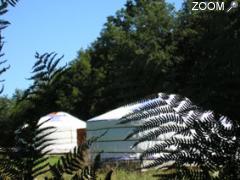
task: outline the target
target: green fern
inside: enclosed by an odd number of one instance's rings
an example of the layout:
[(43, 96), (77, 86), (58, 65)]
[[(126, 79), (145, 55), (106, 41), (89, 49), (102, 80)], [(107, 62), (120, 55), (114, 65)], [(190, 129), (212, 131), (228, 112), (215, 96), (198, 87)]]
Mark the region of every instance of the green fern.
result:
[[(82, 154), (88, 149), (87, 144), (84, 144), (75, 149), (75, 152), (77, 149), (78, 153), (76, 155), (71, 153), (71, 152), (66, 155), (67, 156), (62, 156), (61, 158), (55, 165), (51, 166), (51, 171), (53, 176), (54, 177), (49, 179), (53, 179), (56, 180), (63, 179), (64, 174), (72, 175), (72, 180), (97, 180), (97, 173), (101, 166), (101, 158), (100, 154), (97, 155), (94, 160), (93, 165), (87, 164), (87, 163), (83, 161), (83, 157), (87, 155)], [(111, 180), (112, 170), (111, 170), (105, 175), (105, 180)], [(71, 158), (68, 157), (72, 156), (71, 157)]]
[[(168, 95), (164, 93), (160, 93), (157, 98), (146, 101), (139, 107), (132, 112), (122, 118), (120, 123), (130, 123), (136, 121), (141, 121), (143, 124), (135, 128), (126, 138), (126, 140), (137, 134), (141, 133), (143, 134), (133, 146), (133, 147), (143, 142), (159, 140), (160, 136), (162, 141), (147, 149), (141, 154), (140, 158), (143, 162), (145, 159), (154, 158), (154, 160), (148, 164), (143, 165), (143, 168), (161, 167), (159, 169), (168, 169), (175, 173), (163, 174), (164, 178), (170, 178), (205, 179), (224, 178), (224, 172), (230, 171), (227, 167), (230, 162), (234, 164), (239, 164), (239, 137), (237, 132), (239, 127), (226, 117), (214, 114), (212, 111), (205, 111), (195, 105), (187, 98), (176, 95)], [(225, 174), (225, 176), (238, 176), (239, 166), (235, 166), (235, 172), (231, 171), (232, 174)], [(218, 171), (219, 175), (215, 177), (211, 174), (217, 173)], [(167, 136), (163, 139), (164, 135), (171, 133), (173, 134)]]
[[(10, 23), (8, 21), (1, 19), (0, 20), (0, 65), (4, 64), (5, 62), (6, 64), (6, 60), (4, 58), (2, 61), (2, 59), (5, 54), (2, 52), (4, 44), (3, 37), (1, 34), (3, 29), (5, 29)], [(4, 1), (1, 1), (0, 8), (0, 16), (5, 14), (6, 12), (7, 14), (7, 9), (8, 3)], [(0, 75), (10, 68), (10, 65), (6, 66), (8, 67), (4, 67), (0, 69)], [(3, 85), (0, 89), (0, 95), (3, 92), (4, 88), (4, 87)], [(0, 82), (3, 82), (3, 80), (0, 80)]]
[[(0, 16), (1, 16), (7, 13), (8, 11), (8, 7), (9, 5), (15, 7), (18, 1), (19, 0), (0, 0)], [(0, 19), (0, 32), (7, 27), (10, 23), (10, 22), (6, 20)]]
[(43, 55), (36, 54), (37, 61), (33, 67), (33, 75), (30, 79), (34, 81), (32, 86), (26, 90), (23, 98), (18, 102), (20, 103), (23, 101), (29, 101), (32, 105), (28, 111), (32, 115), (26, 119), (22, 119), (22, 126), (15, 131), (15, 146), (10, 149), (4, 149), (5, 156), (2, 159), (0, 163), (0, 171), (13, 179), (25, 179), (29, 180), (33, 179), (38, 176), (45, 173), (50, 170), (47, 160), (48, 159), (47, 155), (50, 151), (48, 147), (52, 144), (52, 139), (46, 138), (53, 132), (54, 128), (52, 127), (41, 127), (45, 122), (39, 124), (38, 120), (42, 115), (47, 113), (45, 110), (35, 112), (33, 108), (37, 105), (43, 106), (48, 102), (40, 100), (44, 92), (54, 84), (64, 71), (65, 67), (57, 68), (58, 64), (62, 58), (54, 59), (58, 55), (55, 53), (46, 53)]
[(56, 58), (57, 54), (53, 52), (51, 53), (43, 53), (45, 54), (41, 55), (38, 53), (36, 53), (35, 57), (37, 60), (32, 69), (34, 69), (32, 71), (33, 75), (28, 79), (34, 82), (25, 92), (25, 96), (24, 94), (23, 99), (27, 98), (30, 99), (37, 99), (38, 97), (42, 97), (43, 94), (52, 87), (54, 87), (55, 83), (58, 81), (61, 76), (65, 71), (66, 67), (66, 65), (62, 67), (57, 67), (60, 61), (62, 60), (63, 56)]
[[(2, 53), (2, 50), (4, 43), (2, 42), (3, 38), (1, 35), (1, 32), (0, 34), (0, 57), (1, 59), (4, 55), (4, 53)], [(10, 68), (10, 65), (6, 66), (8, 67), (4, 67), (0, 69), (0, 75), (1, 75)], [(0, 65), (4, 65), (2, 64), (6, 63), (6, 60), (2, 60), (1, 62), (0, 60)], [(0, 90), (0, 94), (3, 92), (4, 88), (4, 86), (1, 86)], [(0, 80), (0, 82), (3, 82), (5, 80)]]
[(4, 155), (0, 161), (0, 171), (7, 176), (16, 179), (33, 179), (42, 174), (46, 173), (49, 169), (49, 165), (47, 161), (48, 159), (47, 155), (50, 150), (45, 150), (48, 146), (53, 144), (51, 139), (48, 138), (49, 135), (54, 132), (55, 128), (53, 127), (42, 127), (48, 120), (38, 124), (38, 121), (32, 122), (23, 126), (15, 131), (15, 139), (16, 143), (15, 146), (10, 149), (8, 148), (3, 149)]
[[(73, 151), (66, 154), (59, 159), (57, 163), (51, 166), (50, 167), (53, 178), (51, 178), (55, 180), (63, 179), (64, 175), (71, 175), (73, 180), (75, 179), (84, 180), (97, 180), (97, 172), (101, 167), (101, 155), (99, 154), (96, 156), (92, 165), (89, 161), (89, 156), (88, 151), (91, 144), (101, 137), (105, 135), (107, 132), (106, 132), (101, 135), (88, 140), (88, 141), (82, 144), (77, 147), (75, 147)], [(111, 178), (112, 171), (109, 171), (106, 175), (105, 180), (110, 180)]]
[(16, 5), (19, 0), (2, 0), (2, 2), (4, 2), (14, 7), (15, 5), (16, 7)]
[(54, 165), (51, 166), (51, 172), (55, 180), (56, 179), (62, 179), (64, 174), (68, 174), (71, 175), (79, 173), (81, 173), (86, 166), (87, 168), (87, 151), (89, 147), (89, 143), (85, 143), (77, 147), (75, 147), (73, 151), (68, 153), (64, 156), (61, 156), (60, 160)]

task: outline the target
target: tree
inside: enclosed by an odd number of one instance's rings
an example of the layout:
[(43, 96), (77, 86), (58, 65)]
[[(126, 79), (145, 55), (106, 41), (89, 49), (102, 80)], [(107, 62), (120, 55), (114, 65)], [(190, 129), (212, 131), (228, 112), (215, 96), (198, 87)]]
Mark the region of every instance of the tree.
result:
[[(177, 17), (178, 29), (177, 33), (178, 41), (177, 39), (178, 52), (183, 58), (183, 62), (175, 68), (168, 76), (176, 81), (176, 86), (166, 92), (175, 92), (187, 96), (200, 106), (205, 108), (214, 110), (217, 113), (223, 114), (235, 121), (239, 121), (240, 115), (238, 110), (239, 104), (238, 100), (239, 98), (239, 90), (238, 88), (240, 83), (239, 68), (239, 53), (235, 53), (239, 51), (239, 9), (227, 13), (223, 11), (204, 11), (192, 12), (191, 9), (192, 1), (187, 1)], [(225, 8), (231, 3), (226, 1), (225, 2)]]
[(55, 94), (57, 94), (56, 103), (57, 106), (62, 110), (70, 113), (74, 115), (83, 119), (87, 119), (92, 108), (92, 103), (91, 99), (93, 98), (94, 85), (92, 84), (98, 79), (90, 79), (91, 69), (91, 65), (89, 61), (89, 55), (86, 51), (85, 53), (82, 49), (79, 53), (79, 54), (78, 58), (70, 63), (68, 69), (65, 73), (59, 80), (57, 84), (58, 84), (58, 88), (55, 88), (56, 90)]
[[(124, 103), (129, 102), (129, 99), (136, 99), (149, 94), (153, 93), (158, 89), (156, 79), (159, 77), (163, 78), (167, 70), (172, 64), (174, 59), (173, 55), (175, 48), (173, 40), (174, 22), (174, 14), (173, 7), (163, 1), (145, 1), (141, 0), (139, 1), (127, 1), (125, 8), (117, 12), (115, 17), (109, 17), (101, 36), (95, 43), (93, 46), (94, 54), (91, 60), (93, 69), (101, 68), (106, 67), (104, 72), (106, 79), (103, 84), (105, 88), (102, 96), (106, 97), (106, 100), (98, 101), (99, 107), (103, 107), (106, 106), (106, 110), (110, 108), (109, 102), (111, 102), (111, 106), (117, 106)], [(162, 80), (158, 78), (158, 83)], [(116, 105), (112, 103), (116, 101)]]
[[(178, 57), (174, 56), (175, 49), (174, 34), (175, 29), (174, 18), (175, 13), (172, 6), (161, 0), (153, 0), (149, 1), (141, 0), (131, 0), (126, 3), (125, 7), (118, 11), (115, 16), (110, 16), (105, 24), (100, 36), (86, 51), (81, 51), (75, 62), (70, 65), (70, 69), (64, 82), (68, 82), (68, 91), (62, 90), (60, 97), (60, 102), (70, 99), (69, 107), (70, 111), (84, 118), (88, 118), (95, 115), (111, 109), (123, 103), (129, 102), (129, 99), (137, 99), (143, 96), (153, 93), (162, 88), (161, 84), (168, 71), (174, 63), (179, 61)], [(79, 110), (79, 105), (84, 105), (83, 110)], [(69, 97), (70, 93), (74, 98)]]
[[(68, 110), (81, 117), (86, 118), (96, 115), (133, 100), (161, 91), (169, 93), (178, 93), (186, 96), (192, 99), (198, 105), (226, 115), (237, 122), (240, 116), (238, 111), (239, 103), (236, 99), (239, 99), (238, 87), (239, 81), (239, 68), (238, 54), (239, 44), (238, 40), (239, 8), (227, 14), (222, 11), (213, 11), (195, 12), (191, 11), (192, 1), (190, 0), (185, 2), (182, 9), (176, 13), (170, 5), (164, 1), (156, 0), (147, 1), (141, 0), (131, 0), (126, 3), (125, 7), (118, 11), (115, 16), (110, 16), (105, 24), (100, 36), (87, 50), (81, 52), (74, 63), (72, 64), (73, 68), (69, 72), (65, 82), (69, 81), (68, 90), (60, 90), (60, 102), (66, 101), (71, 93), (74, 97), (69, 101)], [(78, 107), (82, 104), (86, 105), (81, 112)], [(226, 8), (230, 2), (225, 1)], [(69, 80), (74, 77), (73, 83)]]

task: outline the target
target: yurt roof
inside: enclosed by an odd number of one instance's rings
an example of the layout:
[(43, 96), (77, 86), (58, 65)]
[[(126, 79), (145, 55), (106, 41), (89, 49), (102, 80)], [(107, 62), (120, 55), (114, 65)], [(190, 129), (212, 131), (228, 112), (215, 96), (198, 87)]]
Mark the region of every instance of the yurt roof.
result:
[(123, 106), (107, 112), (105, 113), (90, 119), (87, 121), (93, 121), (110, 120), (117, 120), (129, 113), (133, 111), (133, 110), (137, 108), (141, 105), (143, 104), (141, 103), (137, 103), (132, 105)]
[(65, 112), (54, 112), (56, 113), (51, 113), (43, 117), (39, 120), (39, 123), (42, 123), (43, 121), (50, 120), (43, 125), (44, 126), (53, 126), (57, 127), (72, 128), (86, 128), (86, 122), (83, 121)]
[[(118, 120), (129, 113), (133, 112), (133, 111), (138, 109), (140, 107), (150, 102), (156, 101), (157, 100), (162, 97), (156, 97), (156, 98), (140, 101), (139, 102), (128, 105), (122, 106), (113, 110), (109, 111), (105, 113), (90, 119), (86, 122), (103, 121), (114, 120)], [(221, 122), (226, 128), (230, 128), (232, 124), (227, 121), (227, 117), (223, 116), (221, 118)], [(213, 113), (213, 111), (207, 111), (203, 114), (206, 116)], [(175, 95), (176, 94), (172, 94), (171, 96), (170, 94), (170, 99), (174, 97)], [(160, 92), (159, 94), (161, 94)]]

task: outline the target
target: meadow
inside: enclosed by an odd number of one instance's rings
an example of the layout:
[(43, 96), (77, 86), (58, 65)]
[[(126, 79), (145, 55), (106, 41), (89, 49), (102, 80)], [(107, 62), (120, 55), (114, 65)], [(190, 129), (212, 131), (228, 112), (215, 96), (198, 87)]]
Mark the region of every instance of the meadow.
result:
[[(131, 167), (132, 168), (128, 168), (132, 165), (127, 164), (129, 165), (123, 166), (116, 166), (112, 168), (112, 166), (105, 166), (98, 171), (97, 176), (98, 174), (98, 179), (102, 179), (103, 180), (108, 171), (112, 169), (113, 170), (112, 179), (113, 180), (152, 180), (156, 180), (156, 179), (153, 175), (158, 173), (158, 171), (157, 170), (153, 170), (145, 171), (135, 170)], [(51, 165), (56, 164), (59, 159), (60, 156), (51, 156), (48, 161)], [(50, 172), (45, 173), (47, 174), (42, 175), (37, 178), (39, 180), (44, 179), (44, 177), (48, 177), (48, 178), (52, 177)], [(64, 178), (65, 180), (71, 179), (71, 175), (65, 175)]]

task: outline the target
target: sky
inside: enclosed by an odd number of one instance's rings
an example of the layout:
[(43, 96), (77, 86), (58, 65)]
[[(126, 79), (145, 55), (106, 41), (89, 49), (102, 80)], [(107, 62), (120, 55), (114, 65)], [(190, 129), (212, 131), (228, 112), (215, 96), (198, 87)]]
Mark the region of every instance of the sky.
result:
[[(31, 69), (35, 61), (34, 56), (36, 52), (42, 53), (55, 51), (59, 56), (64, 55), (64, 59), (62, 60), (62, 64), (65, 64), (71, 61), (77, 57), (77, 52), (81, 49), (86, 49), (99, 36), (104, 24), (107, 20), (107, 16), (114, 15), (116, 11), (122, 8), (127, 0), (70, 0), (66, 1), (52, 0), (20, 0), (16, 7), (12, 8), (9, 8), (9, 12), (1, 18), (3, 18), (11, 22), (10, 26), (3, 30), (3, 35), (5, 38), (5, 42), (3, 50), (5, 54), (4, 59), (8, 59), (6, 66), (10, 64), (11, 68), (2, 75), (0, 79), (5, 79), (4, 86), (5, 88), (3, 94), (11, 97), (15, 90), (16, 89), (25, 89), (32, 83), (26, 79), (31, 76)], [(182, 0), (168, 0), (168, 2), (173, 3), (178, 10), (181, 6)]]

